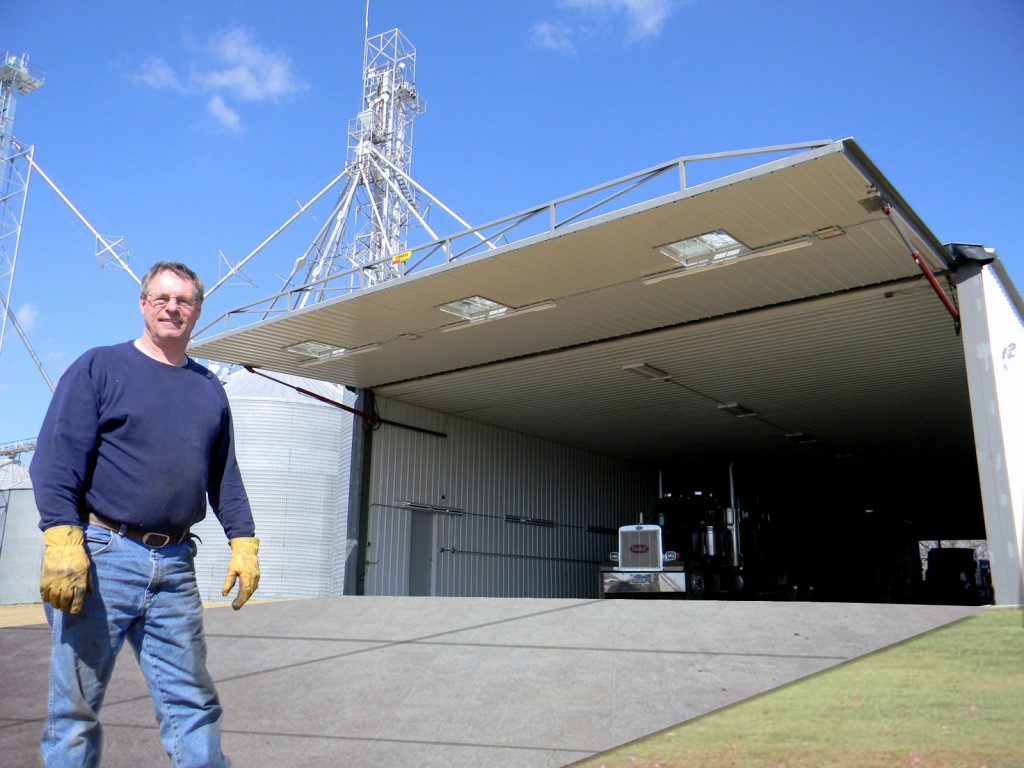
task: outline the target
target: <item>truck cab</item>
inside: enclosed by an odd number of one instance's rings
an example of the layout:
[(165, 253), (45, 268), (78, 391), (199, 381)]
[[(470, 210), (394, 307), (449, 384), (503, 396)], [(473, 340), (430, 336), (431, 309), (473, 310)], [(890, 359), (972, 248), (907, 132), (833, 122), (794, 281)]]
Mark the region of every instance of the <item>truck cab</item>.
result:
[(602, 567), (602, 596), (607, 597), (654, 595), (669, 595), (684, 596), (686, 589), (686, 574), (674, 550), (665, 550), (662, 525), (640, 524), (621, 526), (618, 531), (618, 549), (610, 554), (611, 565)]
[(686, 496), (660, 498), (655, 504), (652, 523), (621, 526), (618, 532), (618, 549), (609, 557), (610, 563), (601, 568), (602, 597), (657, 595), (702, 599), (713, 593), (724, 594), (786, 592), (788, 575), (769, 553), (772, 522), (767, 514), (756, 514), (733, 504), (724, 504), (711, 494), (694, 493)]

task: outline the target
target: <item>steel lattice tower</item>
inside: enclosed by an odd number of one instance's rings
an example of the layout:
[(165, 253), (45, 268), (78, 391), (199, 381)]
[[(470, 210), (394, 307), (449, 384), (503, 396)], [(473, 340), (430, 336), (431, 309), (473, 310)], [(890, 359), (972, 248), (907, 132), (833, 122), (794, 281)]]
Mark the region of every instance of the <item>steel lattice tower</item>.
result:
[(28, 55), (16, 56), (6, 52), (0, 64), (0, 351), (2, 351), (8, 319), (25, 339), (9, 308), (30, 174), (33, 147), (22, 148), (14, 141), (13, 128), (15, 107), (18, 97), (28, 94), (42, 84), (43, 76), (28, 69)]
[[(410, 177), (413, 118), (426, 108), (415, 87), (415, 49), (398, 29), (365, 40), (363, 63), (363, 108), (350, 123), (346, 180), (332, 214), (300, 262), (308, 266), (305, 284), (354, 268), (351, 286), (369, 286), (395, 277), (400, 274), (393, 260), (406, 250), (409, 225), (412, 219), (427, 229), (427, 206), (421, 205), (418, 186)], [(307, 294), (303, 302), (323, 298), (322, 290)]]
[[(398, 28), (364, 40), (362, 109), (349, 123), (347, 157), (344, 169), (285, 222), (235, 265), (206, 292), (211, 294), (234, 275), (339, 182), (342, 189), (328, 217), (308, 247), (295, 260), (278, 296), (272, 301), (263, 317), (282, 310), (278, 303), (286, 304), (286, 311), (402, 276), (413, 248), (408, 242), (413, 227), (423, 230), (422, 243), (441, 240), (427, 220), (431, 206), (442, 212), (448, 224), (454, 222), (467, 231), (472, 227), (410, 175), (413, 118), (425, 111), (425, 104), (417, 92), (415, 81), (416, 50)], [(496, 247), (486, 236), (476, 232), (474, 236), (489, 248)]]

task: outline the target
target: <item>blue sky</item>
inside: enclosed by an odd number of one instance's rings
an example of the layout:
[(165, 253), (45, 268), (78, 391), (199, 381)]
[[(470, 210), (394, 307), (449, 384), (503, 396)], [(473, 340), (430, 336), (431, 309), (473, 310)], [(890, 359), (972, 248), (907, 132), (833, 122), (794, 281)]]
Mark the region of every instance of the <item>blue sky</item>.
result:
[[(1024, 234), (1021, 227), (1024, 105), (1024, 4), (1018, 0), (905, 0), (887, 4), (810, 0), (480, 0), (371, 0), (369, 35), (399, 28), (417, 49), (416, 84), (427, 108), (415, 121), (412, 175), (471, 224), (478, 224), (685, 155), (853, 136), (942, 242), (977, 242), (997, 249), (1020, 290), (1024, 287)], [(17, 101), (14, 132), (21, 143), (34, 145), (37, 163), (104, 236), (123, 239), (137, 275), (158, 259), (185, 260), (211, 285), (225, 270), (220, 254), (236, 263), (345, 166), (348, 121), (361, 109), (361, 68), (366, 8), (364, 0), (176, 2), (0, 0), (0, 51), (30, 55), (30, 66), (45, 73), (45, 85)], [(135, 283), (122, 270), (99, 266), (92, 235), (38, 176), (32, 177), (11, 303), (52, 380), (88, 347), (136, 338), (141, 328)], [(15, 331), (9, 326), (0, 357), (0, 443), (35, 437), (51, 393)], [(262, 252), (246, 269), (252, 284), (234, 279), (209, 298), (201, 325), (223, 311), (272, 293), (319, 225), (315, 212), (278, 246)]]

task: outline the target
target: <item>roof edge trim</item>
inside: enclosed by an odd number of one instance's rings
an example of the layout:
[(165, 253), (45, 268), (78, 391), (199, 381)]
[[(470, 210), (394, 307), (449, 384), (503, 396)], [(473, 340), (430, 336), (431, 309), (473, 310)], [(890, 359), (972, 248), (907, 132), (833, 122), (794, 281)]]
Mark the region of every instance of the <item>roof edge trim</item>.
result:
[(853, 138), (849, 137), (839, 142), (848, 158), (891, 206), (898, 211), (901, 217), (921, 240), (928, 244), (936, 261), (942, 264), (945, 269), (954, 269), (955, 263), (947, 249), (911, 207), (895, 187), (867, 155)]

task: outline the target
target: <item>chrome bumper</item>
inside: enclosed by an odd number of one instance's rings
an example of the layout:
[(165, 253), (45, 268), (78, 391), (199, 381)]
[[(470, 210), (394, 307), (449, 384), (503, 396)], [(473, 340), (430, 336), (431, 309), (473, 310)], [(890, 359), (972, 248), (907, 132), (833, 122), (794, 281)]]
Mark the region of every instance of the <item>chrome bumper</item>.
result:
[(603, 570), (601, 574), (602, 578), (602, 595), (677, 593), (683, 594), (686, 590), (685, 583), (685, 572), (681, 569), (656, 572), (636, 572)]

